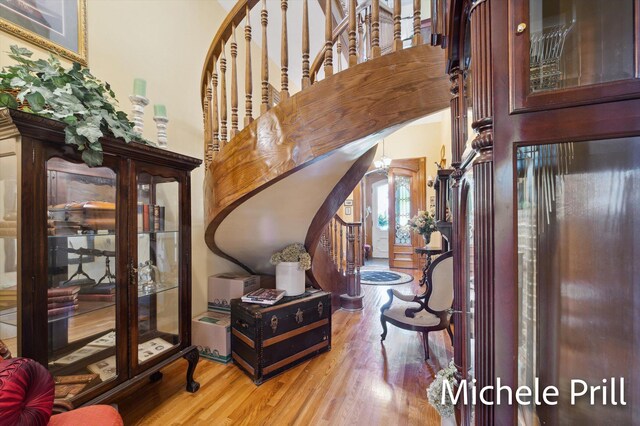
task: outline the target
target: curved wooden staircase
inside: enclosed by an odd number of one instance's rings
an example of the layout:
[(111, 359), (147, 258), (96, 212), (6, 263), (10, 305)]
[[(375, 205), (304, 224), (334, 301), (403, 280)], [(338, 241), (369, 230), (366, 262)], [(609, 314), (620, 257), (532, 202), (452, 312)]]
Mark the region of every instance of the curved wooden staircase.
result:
[[(302, 16), (302, 90), (290, 97), (288, 91), (287, 0), (280, 1), (284, 26), (282, 40), (281, 101), (269, 109), (269, 84), (267, 46), (268, 9), (265, 0), (261, 2), (262, 48), (261, 80), (261, 116), (252, 119), (251, 27), (247, 17), (258, 2), (254, 0), (241, 0), (235, 6), (214, 38), (205, 63), (202, 89), (205, 132), (205, 158), (207, 170), (205, 179), (206, 243), (214, 253), (236, 263), (251, 272), (273, 274), (274, 268), (268, 263), (271, 253), (292, 242), (303, 242), (312, 256), (313, 268), (307, 273), (310, 283), (333, 293), (336, 303), (342, 294), (342, 306), (352, 309), (360, 308), (359, 267), (362, 261), (360, 224), (349, 224), (333, 218), (336, 212), (367, 171), (375, 155), (375, 146), (380, 139), (406, 123), (449, 106), (449, 85), (441, 70), (445, 69), (443, 49), (422, 44), (419, 36), (413, 37), (414, 47), (402, 49), (399, 27), (399, 0), (393, 13), (398, 25), (389, 54), (381, 56), (379, 25), (380, 6), (378, 0), (370, 1), (371, 8), (358, 9), (355, 0), (349, 0), (350, 13), (332, 30), (336, 15), (332, 10), (332, 0), (325, 2), (326, 22), (325, 43), (313, 66), (309, 66), (308, 0), (304, 0)], [(245, 21), (245, 127), (240, 130), (238, 124), (237, 44), (235, 40), (235, 27)], [(227, 41), (231, 52), (231, 88), (227, 98), (226, 59)], [(369, 22), (373, 30), (357, 35), (357, 22)], [(348, 38), (348, 54), (342, 55), (340, 41)], [(324, 63), (324, 79), (317, 82), (321, 63)], [(350, 66), (342, 72), (342, 62)], [(334, 62), (339, 72), (333, 73)], [(232, 118), (227, 122), (229, 109)]]

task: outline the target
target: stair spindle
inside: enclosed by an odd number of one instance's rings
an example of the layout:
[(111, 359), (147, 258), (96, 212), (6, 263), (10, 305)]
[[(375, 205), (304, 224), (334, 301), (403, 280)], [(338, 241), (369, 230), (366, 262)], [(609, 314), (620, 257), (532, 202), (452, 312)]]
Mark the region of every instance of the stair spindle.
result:
[(302, 49), (302, 80), (301, 82), (303, 91), (307, 86), (308, 88), (310, 84), (309, 67), (310, 67), (309, 60), (309, 31), (308, 8), (308, 0), (304, 0), (303, 6)]
[(245, 112), (244, 125), (247, 126), (253, 121), (252, 112), (252, 95), (253, 91), (252, 84), (252, 73), (251, 50), (252, 29), (250, 22), (250, 10), (247, 4), (246, 11), (246, 16), (245, 35), (246, 47), (245, 54), (246, 52), (245, 82)]
[(401, 38), (401, 0), (394, 0), (393, 19), (393, 48), (394, 52), (402, 50), (403, 44)]
[(327, 240), (328, 242), (329, 256), (332, 260), (333, 257), (333, 247), (331, 235), (332, 235), (331, 230), (332, 225), (332, 221), (330, 221), (325, 232), (326, 232)]
[(235, 32), (236, 32), (236, 27), (234, 23), (232, 26), (232, 36), (230, 45), (231, 61), (231, 119), (230, 140), (232, 140), (238, 132), (238, 92), (237, 69), (237, 44)]
[(358, 61), (357, 57), (356, 42), (356, 6), (357, 0), (349, 0), (349, 7), (348, 42), (349, 43), (348, 47), (349, 67), (356, 65)]
[(266, 7), (266, 0), (262, 0), (261, 20), (262, 30), (262, 43), (261, 78), (261, 87), (262, 91), (261, 96), (261, 115), (268, 111), (269, 107), (268, 102), (268, 87), (269, 83), (268, 56), (267, 32), (268, 14)]
[(365, 20), (364, 24), (365, 30), (365, 55), (367, 60), (371, 59), (371, 16), (368, 8), (365, 12)]
[(381, 55), (380, 40), (380, 30), (379, 7), (379, 0), (372, 0), (371, 29), (371, 49), (372, 57), (375, 58), (379, 57)]
[(413, 36), (412, 45), (417, 46), (423, 43), (421, 32), (421, 0), (414, 0), (413, 7), (414, 11), (413, 12), (413, 32), (414, 32)]
[(339, 270), (342, 274), (344, 271), (344, 266), (343, 268), (344, 260), (344, 252), (345, 254), (343, 239), (344, 239), (343, 230), (344, 232), (344, 227), (341, 223), (340, 228), (340, 233), (339, 231), (340, 237), (340, 249), (339, 254), (340, 252)]
[(207, 83), (207, 87), (203, 101), (203, 118), (204, 128), (205, 150), (205, 167), (210, 161), (210, 156), (212, 145), (210, 115), (209, 111), (210, 107), (212, 93), (211, 82), (211, 75), (208, 71), (206, 79)]
[(281, 51), (281, 91), (280, 95), (282, 100), (289, 98), (288, 81), (288, 46), (287, 23), (287, 16), (288, 0), (281, 0), (282, 20), (282, 28)]
[(333, 33), (332, 26), (333, 22), (332, 9), (332, 0), (326, 0), (325, 5), (325, 45), (324, 68), (325, 78), (333, 75)]
[(337, 228), (337, 222), (334, 218), (333, 224), (334, 223), (333, 237), (334, 253), (334, 258), (333, 260), (334, 264), (338, 265), (338, 255), (339, 257), (338, 250), (338, 240), (337, 233), (338, 235)]
[(365, 61), (365, 57), (364, 56), (365, 52), (364, 47), (364, 34), (363, 23), (364, 21), (362, 16), (358, 15), (357, 17), (358, 27), (358, 52), (359, 62), (361, 63)]
[(341, 72), (342, 70), (342, 63), (341, 59), (342, 49), (342, 44), (340, 40), (338, 39), (336, 43), (336, 52), (337, 64), (337, 68), (338, 72)]
[(217, 91), (218, 82), (217, 63), (217, 58), (214, 54), (213, 58), (212, 87), (212, 105), (210, 109), (211, 111), (212, 135), (212, 139), (213, 143), (211, 156), (213, 160), (213, 158), (220, 149), (219, 136), (218, 98)]
[(220, 145), (222, 149), (227, 141), (227, 104), (226, 81), (226, 69), (225, 46), (224, 41), (221, 41), (220, 71), (220, 141)]

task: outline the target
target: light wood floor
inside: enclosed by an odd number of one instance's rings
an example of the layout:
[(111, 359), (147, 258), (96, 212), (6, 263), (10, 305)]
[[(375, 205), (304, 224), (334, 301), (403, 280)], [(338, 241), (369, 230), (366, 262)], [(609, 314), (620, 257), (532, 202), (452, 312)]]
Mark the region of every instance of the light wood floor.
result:
[[(126, 425), (367, 425), (440, 425), (439, 414), (427, 403), (426, 390), (436, 373), (452, 356), (450, 341), (445, 332), (430, 334), (431, 360), (425, 362), (420, 338), (417, 333), (398, 329), (391, 325), (384, 346), (380, 342), (379, 307), (387, 301), (386, 286), (363, 286), (365, 309), (359, 313), (336, 312), (333, 316), (333, 338), (331, 351), (304, 363), (265, 383), (258, 387), (233, 364), (223, 365), (205, 360), (200, 360), (195, 376), (202, 386), (197, 393), (191, 394), (184, 391), (186, 361), (180, 360), (164, 370), (164, 378), (160, 382), (146, 385), (132, 395), (117, 402)], [(417, 286), (415, 282), (394, 287), (405, 292), (416, 291)]]

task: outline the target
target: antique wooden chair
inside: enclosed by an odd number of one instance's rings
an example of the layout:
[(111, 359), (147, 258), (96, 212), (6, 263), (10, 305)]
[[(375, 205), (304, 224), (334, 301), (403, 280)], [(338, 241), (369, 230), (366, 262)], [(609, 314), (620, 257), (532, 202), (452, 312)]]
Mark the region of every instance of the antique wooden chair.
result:
[[(452, 340), (453, 338), (450, 321), (453, 298), (453, 252), (449, 251), (438, 257), (431, 265), (427, 273), (427, 284), (425, 292), (420, 295), (405, 295), (394, 289), (387, 290), (390, 298), (386, 304), (382, 306), (380, 318), (383, 330), (381, 341), (385, 340), (387, 333), (387, 322), (397, 327), (422, 333), (425, 353), (425, 360), (429, 359), (428, 333), (432, 331), (446, 330)], [(401, 301), (394, 304), (394, 296)]]

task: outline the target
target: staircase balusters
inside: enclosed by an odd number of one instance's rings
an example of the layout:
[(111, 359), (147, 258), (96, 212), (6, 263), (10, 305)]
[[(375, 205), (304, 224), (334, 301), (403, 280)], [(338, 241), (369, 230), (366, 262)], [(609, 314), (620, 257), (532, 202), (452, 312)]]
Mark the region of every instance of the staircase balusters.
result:
[(282, 100), (289, 98), (288, 81), (288, 46), (287, 23), (287, 16), (288, 0), (281, 0), (282, 18), (282, 28), (281, 51), (281, 91), (280, 95)]
[(268, 87), (269, 83), (268, 56), (267, 32), (268, 14), (266, 7), (266, 0), (262, 0), (261, 20), (262, 30), (262, 46), (261, 81), (262, 96), (261, 103), (261, 115), (268, 111), (269, 107), (268, 102)]
[(217, 58), (214, 54), (213, 58), (212, 87), (212, 104), (211, 108), (212, 137), (213, 147), (212, 145), (211, 161), (213, 158), (220, 149), (219, 138), (218, 96), (217, 93), (218, 80), (217, 67)]
[(343, 240), (344, 236), (343, 233), (344, 229), (344, 225), (340, 223), (339, 236), (339, 248), (340, 246), (339, 253), (340, 253), (339, 260), (338, 269), (342, 274), (344, 271), (344, 249)]
[(302, 37), (302, 79), (301, 84), (303, 90), (310, 85), (309, 66), (309, 31), (308, 8), (308, 0), (304, 0), (303, 7)]
[(326, 232), (329, 245), (329, 252), (328, 252), (331, 259), (333, 260), (334, 253), (334, 246), (332, 238), (332, 229), (333, 219), (331, 219), (327, 228)]
[(231, 121), (230, 140), (232, 140), (238, 132), (238, 92), (237, 69), (237, 54), (236, 27), (234, 23), (232, 26), (232, 34), (230, 46), (231, 60)]
[(347, 239), (346, 262), (347, 290), (347, 294), (350, 296), (354, 296), (357, 295), (356, 290), (355, 276), (354, 271), (355, 262), (354, 260), (355, 256), (355, 252), (354, 241), (355, 243), (354, 227), (350, 225), (347, 229)]
[(365, 52), (364, 45), (364, 31), (363, 27), (364, 19), (362, 16), (358, 15), (356, 17), (358, 25), (358, 58), (359, 58), (358, 62), (361, 63), (365, 61), (365, 57), (364, 56)]
[(325, 79), (333, 74), (333, 34), (332, 25), (333, 21), (332, 10), (332, 0), (326, 0), (325, 5), (325, 54), (324, 67)]
[(338, 72), (341, 72), (342, 70), (342, 63), (341, 59), (342, 49), (342, 44), (340, 40), (338, 39), (336, 43), (336, 52), (337, 64), (337, 68)]
[(393, 52), (402, 50), (403, 46), (401, 35), (401, 0), (394, 0), (393, 17)]
[(220, 70), (220, 133), (219, 137), (220, 141), (220, 147), (223, 149), (227, 140), (227, 104), (226, 81), (226, 67), (225, 48), (224, 39), (221, 43)]
[(380, 40), (380, 28), (379, 5), (379, 0), (372, 0), (371, 12), (371, 48), (372, 58), (376, 58), (381, 55)]
[(339, 257), (337, 241), (338, 241), (337, 232), (337, 227), (338, 223), (334, 218), (333, 224), (334, 222), (333, 239), (334, 251), (335, 255), (333, 260), (334, 264), (338, 265), (338, 261)]
[(414, 11), (413, 12), (413, 36), (412, 45), (415, 46), (422, 44), (421, 25), (421, 0), (414, 0), (413, 7)]
[(210, 161), (210, 154), (212, 145), (210, 116), (209, 112), (211, 100), (212, 93), (211, 82), (211, 76), (210, 72), (207, 72), (207, 78), (206, 76), (207, 86), (205, 96), (203, 100), (203, 120), (204, 128), (205, 150), (205, 168)]
[(252, 112), (252, 96), (253, 92), (252, 81), (252, 72), (251, 49), (252, 30), (250, 22), (250, 10), (247, 3), (246, 10), (246, 16), (245, 35), (246, 47), (245, 54), (246, 52), (245, 77), (245, 112), (244, 125), (247, 126), (253, 121)]
[(367, 61), (371, 58), (371, 19), (370, 10), (367, 8), (365, 11), (365, 21), (364, 25), (365, 29), (365, 55)]
[(348, 40), (349, 44), (348, 47), (349, 67), (355, 66), (358, 61), (357, 57), (356, 42), (356, 6), (357, 0), (349, 0), (349, 12)]

